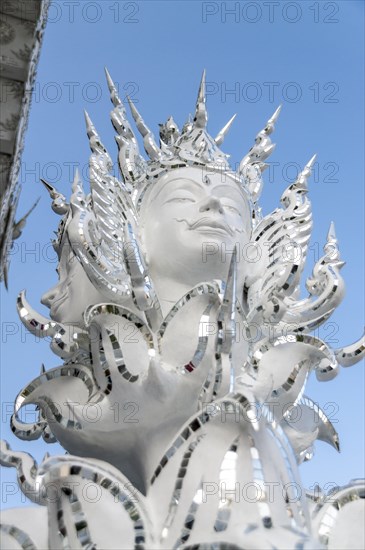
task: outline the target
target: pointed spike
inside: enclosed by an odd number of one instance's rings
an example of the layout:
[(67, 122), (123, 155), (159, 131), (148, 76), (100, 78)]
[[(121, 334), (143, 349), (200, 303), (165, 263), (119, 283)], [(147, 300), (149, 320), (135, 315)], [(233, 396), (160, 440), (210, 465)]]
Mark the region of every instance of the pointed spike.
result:
[(104, 67), (105, 75), (106, 75), (107, 83), (110, 93), (112, 93), (117, 90), (116, 89), (115, 85), (107, 68), (108, 67)]
[(44, 462), (50, 458), (50, 454), (47, 452), (46, 452), (42, 460), (42, 462)]
[(64, 195), (60, 193), (52, 186), (45, 180), (41, 177), (41, 182), (45, 187), (49, 194), (52, 201), (51, 207), (54, 212), (60, 215), (64, 214), (69, 210), (69, 206)]
[(127, 99), (136, 125), (143, 138), (144, 146), (147, 153), (152, 160), (159, 159), (161, 154), (161, 151), (157, 145), (154, 138), (153, 134), (144, 121), (138, 110), (127, 95)]
[(136, 124), (138, 129), (143, 137), (144, 137), (149, 133), (149, 129), (148, 128), (145, 124), (139, 112), (132, 101), (130, 99), (128, 95), (127, 97), (128, 103), (134, 120)]
[(85, 109), (84, 111), (85, 120), (86, 124), (87, 134), (89, 138), (89, 139), (93, 136), (97, 137), (97, 133), (94, 125), (87, 111)]
[(280, 104), (279, 106), (275, 111), (268, 121), (264, 129), (260, 132), (256, 138), (261, 137), (262, 139), (263, 135), (269, 136), (275, 129), (275, 124), (279, 116), (282, 107)]
[(141, 116), (134, 104), (131, 100), (128, 94), (127, 96), (127, 100), (133, 116), (134, 120), (135, 120)]
[(192, 128), (192, 117), (190, 113), (187, 120), (184, 124), (182, 130), (182, 134), (183, 134), (190, 131)]
[(337, 241), (335, 229), (335, 225), (333, 221), (331, 221), (327, 236), (327, 242), (330, 242)]
[(110, 91), (111, 91), (112, 88), (114, 88), (114, 84), (109, 72), (106, 66), (105, 65), (104, 70), (106, 77), (108, 86)]
[(160, 147), (166, 155), (171, 155), (169, 148), (176, 140), (180, 133), (179, 129), (176, 123), (171, 115), (170, 115), (165, 123), (160, 123), (159, 125)]
[(205, 98), (206, 78), (206, 69), (203, 70), (203, 71), (201, 80), (199, 88), (198, 97), (198, 102), (202, 102), (205, 103), (206, 98)]
[(44, 374), (46, 371), (44, 364), (42, 362), (40, 370), (40, 374)]
[(308, 162), (305, 167), (306, 168), (309, 170), (311, 170), (315, 162), (317, 155), (318, 154), (314, 154), (310, 160)]
[(84, 111), (84, 115), (87, 127), (88, 126), (92, 126), (92, 122), (88, 113), (85, 108)]
[(84, 114), (85, 118), (87, 133), (90, 142), (90, 146), (93, 151), (95, 147), (95, 145), (98, 145), (102, 150), (106, 152), (106, 150), (104, 146), (101, 141), (100, 137), (95, 127), (95, 126), (86, 110), (84, 110)]
[[(254, 145), (242, 159), (240, 163), (238, 172), (243, 176), (247, 165), (252, 164), (259, 164), (262, 173), (267, 166), (264, 162), (272, 153), (277, 145), (271, 143), (270, 134), (272, 134), (275, 128), (274, 124), (277, 120), (282, 107), (280, 104), (268, 121), (266, 125), (256, 136)], [(261, 179), (261, 184), (255, 193), (254, 200), (256, 202), (261, 194), (263, 183)]]
[(327, 239), (325, 244), (323, 248), (326, 255), (326, 263), (331, 263), (334, 267), (335, 265), (339, 271), (346, 263), (340, 259), (340, 253), (338, 245), (338, 242), (335, 231), (335, 225), (333, 221), (331, 221), (329, 229), (327, 235)]
[(271, 117), (268, 122), (268, 124), (275, 124), (278, 118), (282, 108), (282, 104), (280, 104)]
[(80, 177), (78, 168), (76, 168), (72, 185), (72, 194), (70, 200), (70, 205), (74, 216), (77, 210), (84, 206), (85, 202), (85, 194), (82, 182)]
[(75, 193), (79, 191), (83, 192), (83, 188), (82, 183), (80, 176), (79, 169), (76, 167), (74, 175), (74, 177), (72, 185), (72, 189), (73, 193)]
[(234, 114), (231, 118), (226, 124), (219, 132), (215, 138), (214, 140), (217, 145), (219, 146), (223, 143), (224, 139), (237, 115), (238, 114)]
[(105, 67), (104, 69), (105, 71), (107, 82), (108, 87), (113, 105), (116, 107), (120, 105), (122, 105), (122, 101), (120, 99), (115, 85), (113, 81), (107, 68)]
[(179, 128), (177, 124), (172, 116), (170, 116), (167, 121), (167, 123), (166, 123), (169, 128), (173, 128), (178, 134), (179, 132)]
[(304, 167), (302, 171), (298, 174), (295, 185), (299, 185), (306, 189), (308, 188), (307, 181), (307, 177), (308, 179), (311, 175), (313, 166), (315, 162), (316, 158), (316, 154), (312, 156), (312, 157)]
[(105, 154), (108, 160), (109, 166), (111, 164), (111, 160), (107, 151), (103, 144), (97, 131), (89, 115), (86, 110), (84, 111), (87, 133), (89, 141), (89, 145), (92, 152), (93, 153), (101, 154)]
[(207, 123), (208, 118), (206, 108), (206, 96), (205, 98), (206, 90), (206, 72), (204, 68), (199, 88), (194, 119), (194, 125), (198, 128), (205, 128)]
[(52, 193), (57, 193), (57, 190), (52, 186), (45, 180), (42, 178), (40, 178), (41, 183), (42, 183), (50, 195), (52, 199), (53, 198)]

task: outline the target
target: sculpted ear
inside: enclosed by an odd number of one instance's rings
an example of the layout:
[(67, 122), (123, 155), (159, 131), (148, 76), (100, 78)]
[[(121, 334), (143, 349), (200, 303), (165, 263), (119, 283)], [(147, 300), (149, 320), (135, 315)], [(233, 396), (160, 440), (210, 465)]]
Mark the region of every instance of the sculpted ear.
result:
[(140, 221), (137, 233), (137, 237), (140, 250), (143, 256), (146, 266), (147, 268), (149, 265), (149, 259), (146, 247), (145, 236), (144, 238), (145, 232), (145, 225), (143, 221)]

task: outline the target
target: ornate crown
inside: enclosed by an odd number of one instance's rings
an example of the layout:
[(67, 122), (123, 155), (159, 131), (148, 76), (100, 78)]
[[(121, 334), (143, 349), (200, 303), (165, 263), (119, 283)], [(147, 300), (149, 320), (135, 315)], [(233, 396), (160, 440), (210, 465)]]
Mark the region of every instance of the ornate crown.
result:
[(202, 76), (197, 99), (194, 118), (190, 116), (180, 132), (171, 115), (164, 124), (160, 124), (160, 145), (158, 146), (152, 132), (145, 123), (141, 115), (128, 97), (128, 101), (132, 115), (138, 130), (142, 136), (145, 150), (150, 160), (147, 161), (141, 156), (135, 136), (127, 119), (126, 111), (108, 71), (106, 69), (106, 76), (114, 108), (111, 112), (112, 123), (117, 133), (116, 139), (119, 149), (119, 166), (125, 183), (137, 189), (146, 181), (158, 176), (162, 172), (183, 166), (199, 165), (210, 171), (225, 172), (244, 187), (254, 202), (258, 199), (262, 189), (261, 172), (267, 167), (264, 162), (274, 149), (269, 136), (272, 132), (280, 111), (280, 106), (256, 137), (254, 145), (241, 161), (237, 172), (233, 171), (228, 162), (228, 156), (219, 149), (236, 116), (235, 114), (213, 139), (206, 130), (208, 118), (206, 106), (205, 81), (205, 70)]
[[(197, 99), (194, 118), (190, 116), (180, 131), (171, 115), (165, 123), (159, 124), (160, 143), (158, 147), (155, 138), (135, 106), (128, 97), (130, 109), (138, 130), (142, 136), (145, 150), (148, 156), (148, 161), (140, 153), (137, 140), (128, 120), (126, 110), (119, 96), (115, 85), (107, 69), (105, 69), (111, 100), (114, 107), (111, 113), (111, 121), (117, 133), (115, 138), (119, 149), (118, 162), (123, 181), (119, 182), (122, 191), (130, 196), (134, 204), (138, 209), (147, 188), (158, 177), (167, 171), (186, 166), (200, 166), (205, 168), (207, 172), (215, 172), (222, 173), (237, 182), (253, 204), (253, 221), (259, 217), (255, 206), (263, 187), (262, 173), (268, 165), (264, 163), (275, 148), (269, 136), (273, 132), (275, 123), (282, 107), (278, 107), (263, 129), (256, 136), (254, 145), (242, 159), (237, 171), (232, 170), (228, 161), (229, 156), (220, 150), (220, 146), (223, 142), (236, 116), (235, 114), (213, 139), (207, 131), (208, 116), (206, 106), (205, 81), (205, 70), (202, 76)], [(92, 153), (98, 160), (99, 167), (110, 173), (112, 166), (111, 158), (103, 144), (87, 112), (85, 112), (87, 132)], [(60, 193), (45, 180), (41, 180), (52, 198), (52, 210), (61, 215), (72, 213), (64, 195)], [(80, 202), (80, 179), (76, 172), (73, 189), (74, 194), (71, 203)], [(58, 231), (57, 238), (54, 242), (56, 250), (60, 247), (66, 225), (66, 219), (62, 220)], [(90, 159), (90, 172), (94, 169)], [(91, 205), (89, 196), (86, 202)], [(93, 177), (90, 173), (91, 186)], [(78, 197), (75, 198), (76, 187)]]

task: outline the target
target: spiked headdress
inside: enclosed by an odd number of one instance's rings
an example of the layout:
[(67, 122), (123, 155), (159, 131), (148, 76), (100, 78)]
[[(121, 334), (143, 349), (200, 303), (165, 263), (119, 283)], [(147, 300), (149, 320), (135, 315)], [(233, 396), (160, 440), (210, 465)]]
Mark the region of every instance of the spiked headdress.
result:
[(258, 199), (262, 190), (262, 182), (261, 173), (266, 167), (264, 162), (274, 149), (269, 136), (272, 132), (280, 111), (280, 106), (256, 137), (254, 145), (241, 161), (237, 172), (233, 171), (228, 162), (228, 156), (219, 149), (236, 116), (235, 114), (213, 139), (207, 132), (208, 113), (206, 107), (206, 78), (204, 70), (199, 88), (194, 117), (190, 116), (180, 132), (173, 118), (169, 117), (165, 123), (160, 125), (160, 145), (158, 146), (152, 132), (148, 127), (134, 104), (128, 99), (132, 115), (138, 129), (143, 138), (144, 148), (150, 160), (146, 161), (140, 154), (137, 141), (128, 121), (126, 111), (118, 95), (117, 90), (107, 69), (106, 76), (114, 108), (111, 112), (112, 123), (117, 133), (116, 139), (119, 149), (119, 167), (125, 183), (135, 189), (139, 190), (153, 178), (165, 171), (179, 167), (196, 165), (205, 167), (210, 171), (224, 172), (243, 187), (251, 199), (255, 203)]
[[(117, 89), (107, 69), (105, 69), (112, 104), (111, 121), (117, 134), (115, 138), (119, 149), (118, 162), (123, 181), (119, 181), (111, 176), (112, 161), (97, 132), (88, 114), (85, 113), (87, 133), (92, 153), (90, 161), (90, 173), (91, 195), (85, 196), (78, 173), (75, 174), (71, 204), (67, 203), (65, 197), (46, 181), (42, 180), (52, 199), (52, 210), (61, 215), (67, 214), (62, 219), (54, 245), (56, 249), (60, 248), (65, 229), (74, 213), (83, 208), (94, 209), (97, 219), (106, 223), (105, 234), (112, 232), (113, 219), (109, 216), (106, 221), (104, 204), (106, 192), (111, 193), (111, 186), (123, 205), (124, 214), (126, 206), (135, 215), (143, 198), (145, 190), (163, 173), (180, 167), (193, 166), (203, 167), (208, 171), (223, 173), (237, 182), (253, 205), (253, 223), (259, 218), (256, 204), (263, 187), (262, 173), (267, 166), (264, 162), (272, 152), (275, 147), (269, 136), (273, 132), (281, 107), (276, 110), (265, 126), (256, 136), (254, 145), (241, 161), (237, 171), (232, 170), (228, 162), (228, 156), (219, 149), (236, 116), (235, 114), (213, 139), (207, 132), (207, 117), (205, 85), (206, 79), (204, 70), (199, 88), (194, 117), (189, 116), (181, 131), (171, 116), (160, 126), (160, 136), (159, 145), (134, 104), (128, 97), (129, 106), (137, 128), (143, 139), (144, 148), (148, 156), (148, 161), (140, 153), (138, 143), (127, 117), (126, 110), (118, 94)], [(111, 184), (106, 186), (105, 179)]]

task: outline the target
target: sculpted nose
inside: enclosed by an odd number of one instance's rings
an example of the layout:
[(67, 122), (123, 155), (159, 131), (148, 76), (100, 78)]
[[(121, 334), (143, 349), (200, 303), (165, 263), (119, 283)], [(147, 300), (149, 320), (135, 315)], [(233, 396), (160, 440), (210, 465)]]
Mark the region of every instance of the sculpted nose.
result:
[(56, 288), (54, 287), (52, 288), (42, 295), (41, 299), (41, 303), (47, 307), (50, 308), (52, 303), (54, 300), (56, 293)]
[(213, 211), (218, 212), (222, 214), (224, 213), (223, 207), (220, 201), (217, 197), (211, 196), (210, 196), (205, 199), (199, 209), (200, 212), (211, 211), (209, 210)]

